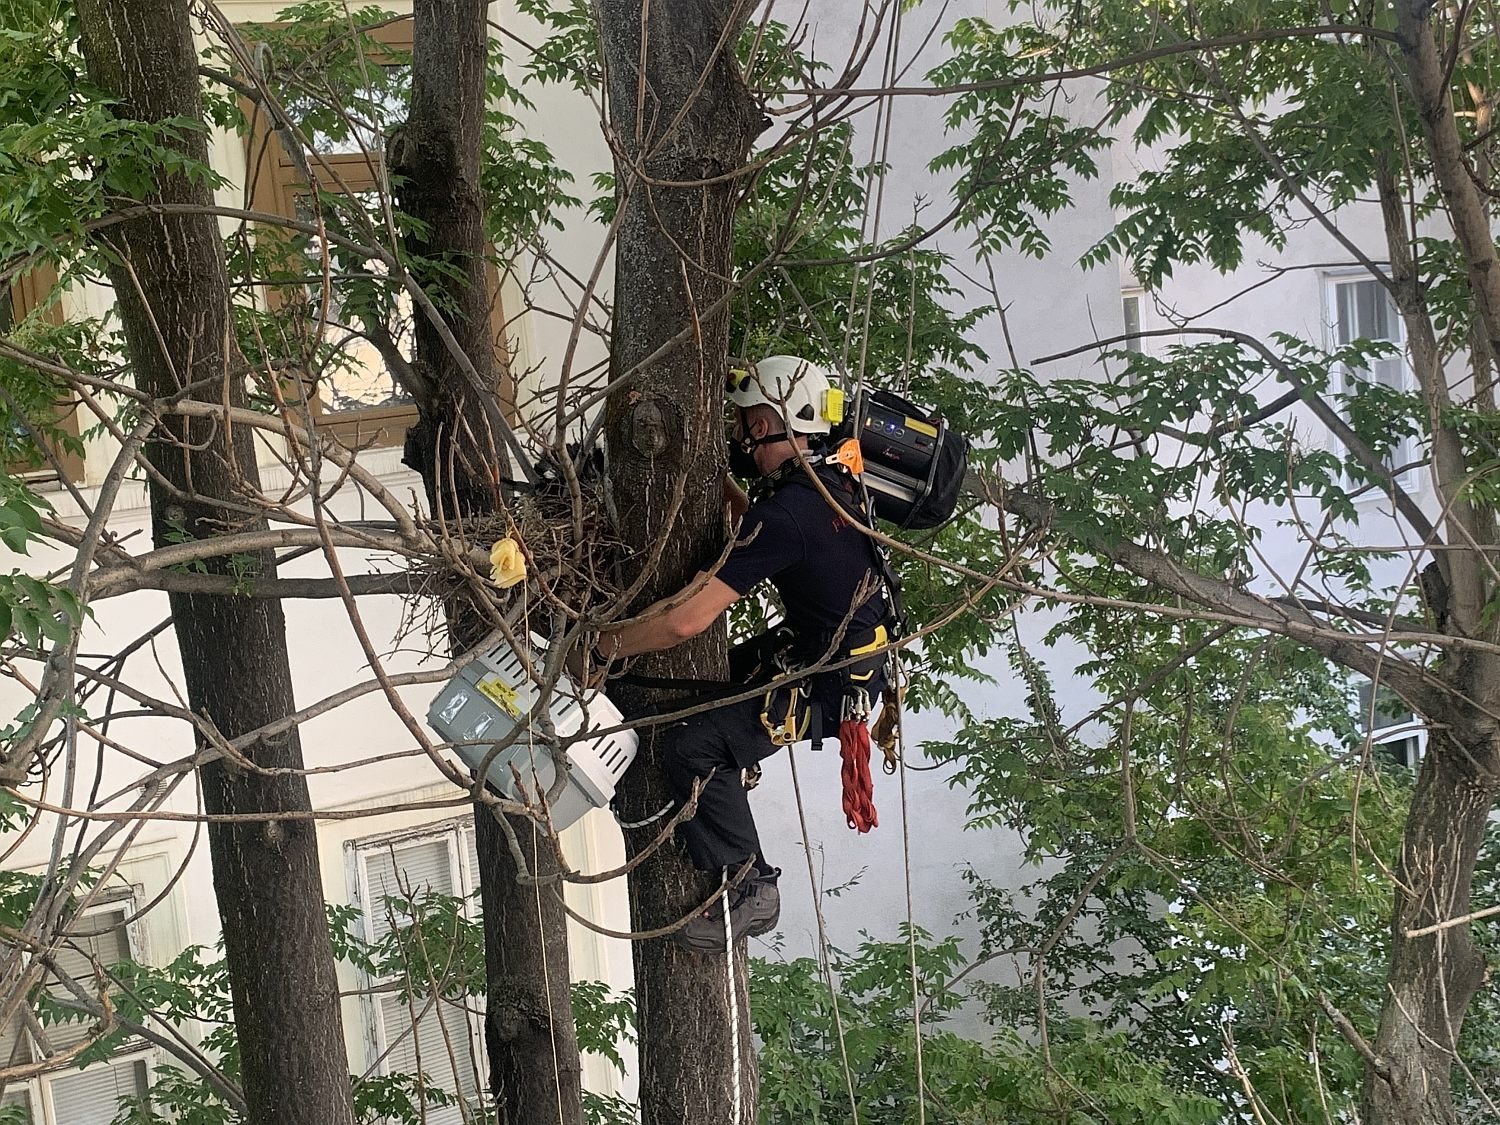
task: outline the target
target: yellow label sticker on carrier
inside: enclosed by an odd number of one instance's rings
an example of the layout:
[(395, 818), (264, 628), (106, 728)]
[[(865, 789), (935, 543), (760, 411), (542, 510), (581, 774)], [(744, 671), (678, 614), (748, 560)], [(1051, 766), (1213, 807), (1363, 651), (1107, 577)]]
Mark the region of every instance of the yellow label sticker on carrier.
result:
[(491, 675), (480, 680), (477, 685), (478, 689), (506, 712), (513, 718), (519, 718), (521, 714), (517, 690), (498, 676)]
[(938, 428), (922, 420), (906, 416), (904, 422), (907, 428), (930, 437), (936, 437), (938, 433)]

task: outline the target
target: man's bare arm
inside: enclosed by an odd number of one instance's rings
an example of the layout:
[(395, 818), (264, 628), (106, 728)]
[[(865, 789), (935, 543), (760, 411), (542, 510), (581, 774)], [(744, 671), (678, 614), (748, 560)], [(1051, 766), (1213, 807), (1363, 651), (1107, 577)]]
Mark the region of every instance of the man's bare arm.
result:
[(599, 654), (612, 660), (667, 649), (698, 635), (711, 626), (741, 595), (717, 577), (705, 578), (700, 574), (693, 584), (702, 586), (680, 604), (672, 605), (682, 594), (663, 599), (643, 612), (641, 620), (618, 629), (602, 633), (598, 645)]

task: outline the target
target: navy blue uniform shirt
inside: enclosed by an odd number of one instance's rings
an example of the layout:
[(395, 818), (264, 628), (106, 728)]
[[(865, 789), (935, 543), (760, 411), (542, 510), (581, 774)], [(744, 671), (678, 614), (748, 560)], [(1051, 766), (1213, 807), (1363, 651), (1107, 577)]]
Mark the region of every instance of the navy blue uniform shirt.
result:
[[(831, 638), (843, 625), (862, 587), (870, 591), (844, 629), (839, 651), (868, 642), (872, 630), (886, 620), (887, 607), (878, 578), (872, 540), (839, 508), (830, 504), (800, 468), (792, 468), (789, 478), (771, 495), (752, 504), (744, 516), (734, 546), (716, 576), (742, 596), (767, 579), (779, 593), (788, 623), (798, 638), (798, 657), (812, 661), (822, 656)], [(832, 495), (838, 495), (839, 481), (823, 478)]]

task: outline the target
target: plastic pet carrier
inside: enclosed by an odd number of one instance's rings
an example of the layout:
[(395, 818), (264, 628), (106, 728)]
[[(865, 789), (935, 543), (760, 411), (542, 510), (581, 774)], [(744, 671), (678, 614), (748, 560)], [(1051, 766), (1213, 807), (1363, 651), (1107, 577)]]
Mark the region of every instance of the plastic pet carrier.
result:
[[(540, 724), (532, 725), (540, 690), (516, 652), (504, 640), (479, 654), (442, 688), (428, 710), (428, 722), (475, 772), (489, 757), (486, 784), (511, 799), (537, 802), (550, 790), (556, 778), (554, 747), (548, 745)], [(620, 726), (622, 714), (601, 692), (581, 689), (564, 674), (549, 694), (546, 707), (558, 739), (565, 745), (569, 767), (567, 784), (550, 808), (551, 825), (560, 830), (578, 821), (589, 809), (605, 807), (613, 797), (617, 782), (636, 757), (638, 741), (635, 731), (619, 730), (590, 738), (587, 732)], [(534, 635), (526, 655), (533, 668), (540, 670), (539, 650), (548, 642)], [(504, 750), (494, 751), (496, 744), (510, 739)]]

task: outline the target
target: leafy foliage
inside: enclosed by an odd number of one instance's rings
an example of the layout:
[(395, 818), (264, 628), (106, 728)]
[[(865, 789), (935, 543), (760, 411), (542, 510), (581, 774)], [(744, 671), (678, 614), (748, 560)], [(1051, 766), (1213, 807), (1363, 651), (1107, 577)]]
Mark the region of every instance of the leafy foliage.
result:
[[(1149, 1045), (1175, 1080), (1251, 1120), (1238, 1073), (1222, 1061), (1232, 1042), (1238, 1067), (1284, 1119), (1310, 1119), (1357, 1090), (1360, 1059), (1326, 1022), (1325, 999), (1370, 1034), (1380, 997), (1390, 885), (1378, 858), (1395, 850), (1403, 823), (1409, 775), (1375, 772), (1349, 717), (1354, 709), (1341, 680), (1305, 648), (1204, 625), (1144, 620), (1118, 612), (1087, 610), (1064, 619), (1051, 639), (1082, 641), (1096, 657), (1078, 669), (1104, 698), (1085, 720), (1063, 729), (1049, 678), (1040, 659), (1028, 660), (1032, 716), (968, 727), (954, 742), (927, 749), (960, 764), (954, 782), (968, 787), (977, 821), (1023, 824), (1026, 858), (1052, 872), (1015, 894), (995, 886), (979, 869), (971, 872), (988, 958), (1007, 950), (1033, 951), (1053, 1016), (1081, 1005), (1137, 1045)], [(1036, 1022), (1036, 990), (1020, 987), (987, 986), (979, 991), (996, 1021)]]
[(0, 8), (0, 104), (5, 110), (0, 116), (0, 262), (8, 263), (22, 254), (48, 260), (60, 246), (74, 248), (81, 244), (89, 223), (108, 215), (122, 199), (139, 200), (149, 188), (155, 168), (217, 185), (221, 178), (205, 165), (188, 162), (172, 144), (184, 135), (202, 130), (202, 123), (176, 117), (152, 124), (115, 118), (111, 100), (88, 83), (81, 56), (72, 48), (77, 36), (76, 17), (68, 0), (7, 0)]
[(932, 171), (957, 173), (955, 193), (958, 226), (973, 230), (976, 244), (984, 253), (1015, 251), (1039, 259), (1047, 254), (1051, 245), (1041, 221), (1072, 205), (1071, 179), (1093, 179), (1099, 172), (1092, 155), (1109, 147), (1108, 136), (1093, 123), (1074, 121), (1060, 110), (1061, 94), (1051, 83), (1039, 90), (1027, 86), (1052, 60), (1053, 33), (1025, 23), (998, 29), (981, 20), (959, 19), (945, 38), (952, 56), (929, 73), (929, 80), (940, 86), (987, 84), (987, 90), (959, 93), (948, 104), (945, 117), (950, 129), (968, 134), (965, 140), (942, 153), (932, 163)]
[[(483, 933), (467, 899), (418, 891), (412, 895), (391, 895), (381, 906), (394, 923), (378, 942), (366, 941), (361, 909), (346, 905), (329, 905), (329, 921), (337, 959), (369, 979), (390, 980), (390, 987), (420, 1004), (435, 996), (456, 999), (483, 994)], [(160, 966), (128, 960), (105, 966), (111, 1002), (125, 1024), (97, 1039), (77, 1061), (81, 1067), (102, 1061), (133, 1039), (131, 1023), (193, 1035), (202, 1053), (230, 1086), (237, 1083), (240, 1074), (227, 967), (221, 949), (194, 945)], [(123, 1099), (114, 1125), (234, 1125), (241, 1120), (219, 1088), (173, 1062), (155, 1067), (148, 1097)], [(428, 1108), (452, 1104), (454, 1097), (429, 1076), (402, 1073), (353, 1076), (355, 1104), (360, 1125), (420, 1125)], [(600, 981), (575, 983), (572, 994), (582, 1050), (598, 1053), (623, 1073), (620, 1045), (633, 1037), (634, 1008), (628, 996), (615, 996)], [(43, 877), (0, 871), (0, 926), (21, 926), (47, 884)], [(632, 1120), (619, 1098), (589, 1097), (590, 1121), (600, 1125)], [(35, 1001), (45, 1023), (80, 1021), (90, 1017), (42, 993)]]
[[(1361, 1063), (1328, 1020), (1333, 1008), (1368, 1036), (1378, 1015), (1388, 935), (1390, 864), (1407, 810), (1411, 777), (1378, 761), (1353, 723), (1350, 685), (1305, 648), (1174, 615), (1179, 600), (1115, 567), (1109, 553), (1130, 542), (1237, 588), (1253, 589), (1264, 530), (1277, 522), (1319, 525), (1307, 571), (1365, 613), (1426, 612), (1377, 551), (1352, 547), (1357, 493), (1380, 478), (1313, 428), (1303, 406), (1322, 396), (1380, 460), (1448, 425), (1474, 468), (1461, 493), (1492, 510), (1499, 466), (1493, 408), (1462, 397), (1438, 418), (1406, 390), (1340, 379), (1391, 357), (1389, 343), (1193, 337), (1149, 353), (1108, 351), (1096, 377), (1052, 380), (1015, 365), (997, 372), (975, 337), (990, 308), (967, 308), (950, 258), (927, 243), (921, 225), (873, 239), (863, 218), (880, 168), (858, 162), (853, 127), (841, 121), (770, 152), (739, 214), (734, 246), (744, 285), (733, 307), (736, 350), (824, 356), (843, 372), (931, 403), (980, 443), (979, 464), (1022, 471), (1024, 488), (1055, 514), (1028, 538), (972, 517), (910, 542), (925, 552), (902, 562), (908, 596), (919, 621), (964, 611), (926, 639), (912, 701), (966, 720), (951, 740), (929, 746), (971, 795), (975, 826), (1019, 826), (1037, 877), (1017, 893), (977, 860), (970, 875), (982, 943), (970, 965), (956, 942), (916, 933), (928, 1119), (935, 1122), (1320, 1120), (1350, 1111)], [(1407, 211), (1422, 219), (1440, 214), (1416, 120), (1391, 83), (1391, 44), (1357, 34), (1261, 36), (1310, 26), (1390, 24), (1387, 10), (1338, 0), (1222, 0), (1182, 6), (1041, 4), (1038, 17), (1006, 28), (959, 20), (933, 82), (961, 86), (946, 119), (958, 141), (932, 167), (956, 180), (953, 217), (982, 257), (1049, 254), (1047, 220), (1065, 210), (1115, 135), (1159, 157), (1110, 193), (1119, 220), (1081, 264), (1126, 264), (1151, 292), (1188, 266), (1235, 270), (1257, 249), (1282, 250), (1315, 210), (1355, 205), (1396, 172)], [(96, 268), (88, 228), (161, 169), (218, 182), (167, 145), (197, 123), (121, 124), (81, 74), (68, 4), (0, 4), (0, 263), (51, 264), (83, 278)], [(863, 1122), (909, 1121), (918, 1098), (908, 944), (871, 942), (833, 955), (834, 999), (810, 960), (757, 965), (754, 992), (766, 1122), (844, 1121), (851, 1094)], [(231, 239), (236, 274), (268, 280), (290, 295), (276, 316), (240, 305), (242, 346), (266, 369), (335, 372), (346, 342), (320, 335), (326, 319), (399, 355), (402, 288), (358, 244), (413, 230), (383, 191), (352, 196), (325, 183), (304, 196), (325, 237), (294, 229)], [(269, 80), (304, 137), (379, 150), (400, 120), (411, 60), (374, 37), (387, 12), (311, 1), (255, 34), (271, 48)], [(478, 933), (462, 901), (393, 898), (389, 936), (364, 943), (347, 911), (334, 911), (339, 956), (366, 974), (395, 977), (405, 995), (469, 996), (483, 979)], [(568, 177), (511, 116), (527, 102), (495, 57), (485, 144), (488, 221), (500, 258), (544, 236), (570, 198)], [(132, 1019), (210, 1026), (205, 1045), (228, 1076), (237, 1070), (222, 960), (198, 948), (161, 967), (113, 966)], [(1449, 358), (1463, 363), (1474, 317), (1457, 244), (1423, 228), (1418, 290)], [(55, 425), (59, 383), (2, 358), (8, 463), (73, 440)], [(586, 6), (523, 0), (550, 34), (526, 79), (598, 86), (597, 46)], [(82, 614), (58, 586), (0, 575), (0, 613), (27, 647), (66, 639)], [(169, 1067), (122, 1121), (228, 1123), (233, 1112), (210, 1086)], [(820, 71), (771, 23), (738, 45), (756, 88), (790, 92)], [(1026, 696), (1022, 714), (977, 719), (964, 701), (976, 656), (1001, 645)], [(621, 1068), (631, 1003), (584, 984), (574, 991), (581, 1043)], [(389, 1074), (356, 1085), (365, 1119), (412, 1121), (447, 1096), (419, 1076)], [(1500, 1080), (1500, 1014), (1492, 990), (1471, 1011), (1464, 1035), (1471, 1105)], [(1487, 90), (1495, 36), (1476, 35), (1451, 57), (1464, 143), (1486, 144), (1473, 91)], [(0, 480), (0, 540), (18, 552), (37, 538), (45, 503), (17, 480)], [(1056, 658), (1005, 639), (1022, 596), (1053, 616)], [(82, 341), (31, 323), (7, 335), (81, 367)], [(0, 920), (23, 919), (41, 884), (29, 876), (0, 873)], [(1045, 74), (1109, 66), (1095, 99), (1076, 99)], [(443, 307), (452, 264), (407, 256), (401, 260)], [(239, 99), (220, 89), (209, 101), (218, 124), (248, 130)], [(1475, 895), (1492, 901), (1500, 836), (1490, 832)], [(593, 1097), (594, 1121), (626, 1121), (628, 1106)], [(1006, 962), (1022, 967), (1013, 981), (976, 972)], [(1475, 927), (1489, 957), (1498, 942), (1494, 925)], [(1285, 411), (1262, 410), (1270, 394), (1292, 396)], [(1213, 50), (1162, 50), (1217, 36)]]
[[(44, 640), (64, 645), (82, 623), (86, 611), (72, 591), (66, 587), (14, 570), (7, 574), (0, 574), (0, 640), (16, 635), (28, 649), (37, 650)], [(23, 481), (0, 473), (0, 543), (17, 554), (26, 554), (29, 545), (42, 540), (42, 513), (51, 509), (44, 498), (29, 489)]]
[(44, 639), (56, 644), (65, 644), (82, 622), (84, 610), (75, 595), (64, 587), (37, 579), (16, 570), (8, 575), (0, 575), (0, 636), (17, 635), (28, 649), (37, 650)]
[[(1060, 1019), (1052, 1027), (1047, 1056), (1001, 1023), (990, 1027), (984, 1037), (959, 1034), (943, 1025), (960, 1006), (961, 996), (949, 986), (963, 966), (956, 939), (936, 941), (919, 931), (915, 935), (922, 1011), (922, 1073), (926, 1120), (938, 1123), (1146, 1122), (1207, 1123), (1219, 1120), (1220, 1107), (1202, 1095), (1174, 1090), (1152, 1053), (1131, 1048), (1123, 1035), (1106, 1033), (1089, 1021)], [(893, 1124), (915, 1120), (918, 1097), (911, 969), (907, 942), (866, 942), (855, 955), (834, 953), (829, 966), (837, 981), (839, 1022), (815, 961), (756, 962), (751, 1005), (762, 1044), (761, 1122), (765, 1125), (844, 1122), (851, 1119), (851, 1098), (859, 1121)]]

